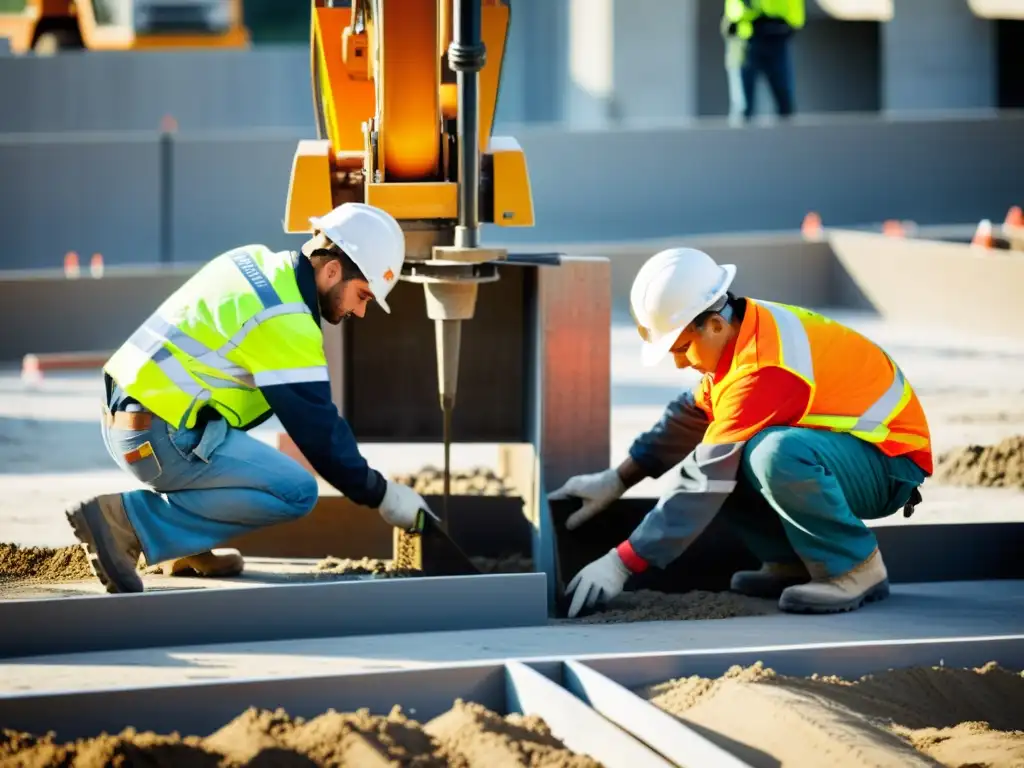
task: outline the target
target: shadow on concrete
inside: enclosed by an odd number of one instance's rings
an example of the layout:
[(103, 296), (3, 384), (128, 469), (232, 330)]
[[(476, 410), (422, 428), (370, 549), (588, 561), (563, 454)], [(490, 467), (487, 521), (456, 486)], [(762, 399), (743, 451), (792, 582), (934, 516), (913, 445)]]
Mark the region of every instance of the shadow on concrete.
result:
[(81, 472), (116, 469), (116, 465), (106, 450), (101, 437), (99, 421), (41, 420), (0, 416), (0, 474), (48, 474), (64, 472)]

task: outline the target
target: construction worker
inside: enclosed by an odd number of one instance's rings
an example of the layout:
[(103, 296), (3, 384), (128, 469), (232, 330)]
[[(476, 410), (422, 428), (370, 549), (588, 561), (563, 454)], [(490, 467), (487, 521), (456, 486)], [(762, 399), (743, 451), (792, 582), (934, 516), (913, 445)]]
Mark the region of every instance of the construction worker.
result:
[(569, 583), (570, 617), (620, 593), (629, 577), (652, 566), (663, 568), (679, 557), (719, 511), (763, 565), (758, 571), (738, 571), (731, 580), (731, 590), (748, 595), (778, 598), (781, 611), (823, 613), (849, 610), (889, 595), (887, 572), (872, 532), (862, 520), (886, 517), (903, 508), (908, 515), (921, 498), (917, 487), (934, 471), (928, 426), (919, 399), (894, 361), (874, 343), (841, 324), (803, 308), (736, 296), (729, 291), (737, 268), (715, 263), (707, 253), (680, 247), (655, 254), (640, 269), (631, 288), (631, 308), (643, 341), (642, 362), (652, 366), (671, 353), (678, 368), (692, 367), (704, 375), (699, 384), (670, 403), (660, 422), (633, 442), (627, 459), (617, 468), (570, 478), (551, 498), (581, 497), (585, 504), (566, 521), (569, 530), (587, 522), (644, 477), (659, 477), (678, 464), (676, 480), (626, 541), (582, 569)]
[(318, 498), (318, 481), (297, 462), (245, 432), (274, 415), (319, 475), (355, 502), (376, 509), (390, 525), (411, 528), (425, 500), (410, 488), (385, 479), (362, 458), (350, 428), (332, 403), (320, 319), (336, 325), (349, 316), (362, 317), (371, 301), (390, 313), (386, 298), (395, 285), (405, 258), (404, 234), (394, 217), (375, 207), (349, 202), (312, 221), (313, 235), (298, 252), (273, 252), (260, 244), (236, 248), (211, 260), (165, 301), (112, 356), (103, 368), (106, 387), (102, 433), (114, 461), (149, 488), (91, 498), (66, 515), (107, 592), (143, 592), (137, 565), (141, 553), (149, 564), (168, 563), (208, 576), (241, 572), (241, 556), (213, 554), (212, 548), (240, 534), (307, 515)]
[(725, 20), (727, 32), (733, 32), (738, 39), (745, 42), (742, 55), (741, 75), (744, 103), (744, 117), (748, 122), (755, 113), (757, 84), (760, 76), (764, 74), (774, 99), (778, 116), (787, 117), (795, 112), (793, 70), (790, 46), (794, 33), (803, 28), (805, 21), (805, 0), (725, 0)]

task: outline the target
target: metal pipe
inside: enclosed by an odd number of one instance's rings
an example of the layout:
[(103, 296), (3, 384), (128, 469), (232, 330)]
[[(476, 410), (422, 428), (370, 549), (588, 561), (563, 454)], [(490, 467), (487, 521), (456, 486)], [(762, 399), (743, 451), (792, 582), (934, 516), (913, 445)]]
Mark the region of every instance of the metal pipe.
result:
[(486, 49), (482, 41), (481, 24), (481, 0), (454, 0), (453, 40), (448, 50), (449, 64), (457, 76), (458, 110), (456, 124), (458, 147), (459, 192), (458, 223), (455, 230), (454, 246), (475, 249), (479, 244), (479, 189), (480, 185), (479, 128), (479, 72), (486, 62)]

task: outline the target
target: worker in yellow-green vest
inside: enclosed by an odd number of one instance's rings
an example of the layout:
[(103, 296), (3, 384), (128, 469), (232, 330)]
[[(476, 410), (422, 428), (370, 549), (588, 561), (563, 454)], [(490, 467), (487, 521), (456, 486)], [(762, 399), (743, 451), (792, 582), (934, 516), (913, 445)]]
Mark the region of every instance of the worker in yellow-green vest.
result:
[(744, 117), (748, 122), (755, 112), (757, 83), (761, 75), (765, 77), (774, 98), (777, 113), (783, 117), (791, 116), (795, 110), (793, 66), (790, 47), (793, 34), (805, 25), (805, 0), (725, 0), (725, 18), (728, 33), (745, 42), (740, 72), (744, 99)]
[(240, 555), (213, 553), (213, 548), (243, 533), (305, 516), (318, 500), (318, 481), (296, 461), (246, 432), (274, 415), (318, 474), (356, 503), (377, 509), (386, 522), (397, 527), (412, 528), (420, 509), (430, 510), (414, 489), (387, 480), (362, 458), (351, 430), (332, 402), (320, 320), (336, 325), (349, 316), (362, 317), (371, 301), (390, 313), (386, 298), (398, 280), (405, 258), (405, 234), (391, 214), (365, 204), (347, 203), (312, 221), (313, 235), (298, 252), (274, 252), (261, 245), (242, 246), (214, 258), (162, 303), (105, 364), (102, 435), (113, 460), (146, 488), (94, 497), (66, 514), (97, 576), (110, 593), (144, 591), (137, 567), (140, 558), (205, 575), (236, 575), (243, 567)]

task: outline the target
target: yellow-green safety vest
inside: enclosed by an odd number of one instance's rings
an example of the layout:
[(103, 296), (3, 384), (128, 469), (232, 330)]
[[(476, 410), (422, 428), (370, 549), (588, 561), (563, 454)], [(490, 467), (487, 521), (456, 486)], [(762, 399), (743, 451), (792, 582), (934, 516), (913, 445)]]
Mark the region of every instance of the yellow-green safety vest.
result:
[(303, 300), (297, 282), (293, 252), (273, 252), (261, 245), (248, 245), (217, 256), (174, 292), (110, 358), (103, 368), (128, 395), (175, 428), (192, 427), (203, 404), (212, 407), (233, 427), (245, 428), (270, 410), (259, 386), (329, 380), (321, 329)]
[(730, 23), (736, 24), (738, 37), (745, 40), (751, 38), (753, 31), (753, 22), (763, 16), (780, 19), (795, 29), (801, 29), (805, 23), (805, 0), (725, 0), (725, 16)]

